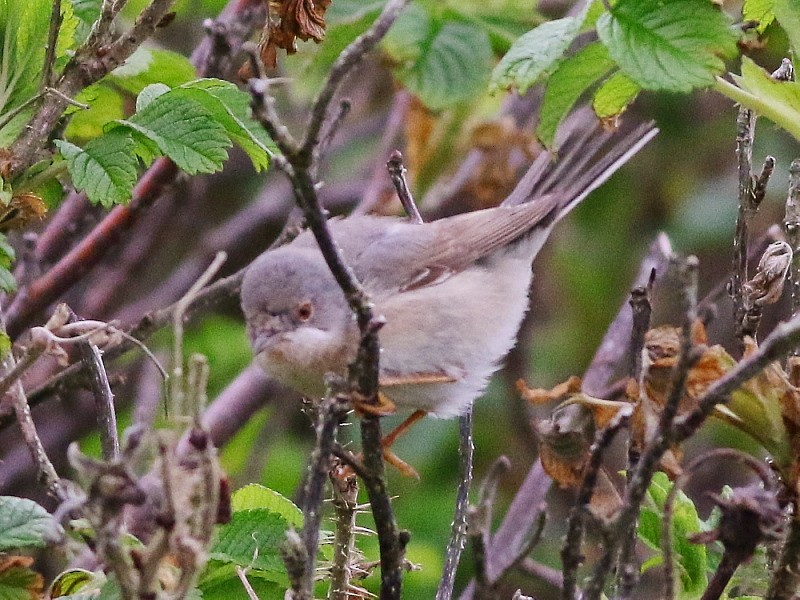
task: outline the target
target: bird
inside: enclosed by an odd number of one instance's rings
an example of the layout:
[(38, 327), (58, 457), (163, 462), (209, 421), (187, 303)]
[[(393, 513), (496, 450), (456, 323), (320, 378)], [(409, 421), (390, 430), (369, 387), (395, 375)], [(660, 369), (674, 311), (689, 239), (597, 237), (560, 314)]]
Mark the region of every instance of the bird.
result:
[[(381, 415), (404, 409), (414, 411), (404, 424), (384, 439), (386, 458), (404, 470), (404, 464), (388, 450), (401, 431), (426, 414), (441, 418), (454, 418), (468, 411), (515, 342), (521, 321), (528, 308), (533, 261), (557, 223), (573, 208), (651, 140), (658, 130), (647, 122), (624, 134), (596, 126), (574, 126), (564, 137), (556, 159), (553, 152), (541, 152), (502, 205), (422, 223), (391, 216), (356, 215), (328, 220), (331, 235), (373, 304), (373, 312), (386, 320), (380, 331), (379, 383), (384, 402)], [(353, 313), (329, 269), (312, 234), (306, 231), (284, 246), (265, 251), (248, 266), (242, 282), (241, 304), (255, 359), (268, 375), (311, 399), (325, 395), (326, 373), (345, 375), (356, 354), (360, 337)]]

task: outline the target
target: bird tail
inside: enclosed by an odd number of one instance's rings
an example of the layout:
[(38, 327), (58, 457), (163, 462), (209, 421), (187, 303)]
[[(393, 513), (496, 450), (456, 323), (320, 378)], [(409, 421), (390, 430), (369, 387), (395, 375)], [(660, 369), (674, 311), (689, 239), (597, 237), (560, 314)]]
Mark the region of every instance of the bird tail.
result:
[(593, 115), (578, 111), (562, 130), (562, 139), (557, 152), (545, 151), (536, 158), (510, 195), (503, 201), (502, 205), (511, 206), (525, 203), (540, 197), (556, 194), (561, 197), (558, 202), (559, 209), (554, 212), (554, 223), (561, 219), (594, 190), (601, 185), (638, 152), (659, 132), (652, 122), (641, 124), (627, 131), (619, 129), (611, 130), (602, 126)]

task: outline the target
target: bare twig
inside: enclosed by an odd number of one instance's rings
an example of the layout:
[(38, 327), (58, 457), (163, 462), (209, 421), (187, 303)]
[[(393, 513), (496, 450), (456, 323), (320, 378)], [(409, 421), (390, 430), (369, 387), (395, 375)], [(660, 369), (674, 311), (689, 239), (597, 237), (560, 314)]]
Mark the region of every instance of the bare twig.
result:
[(100, 435), (102, 453), (103, 459), (109, 462), (119, 460), (119, 442), (113, 392), (112, 392), (99, 348), (89, 340), (79, 344), (79, 350), (81, 354), (81, 359), (90, 375), (90, 380), (93, 392)]
[(456, 497), (455, 509), (449, 542), (447, 547), (445, 564), (440, 582), (437, 588), (436, 600), (449, 600), (452, 596), (455, 577), (466, 539), (467, 516), (469, 497), (469, 492), (473, 475), (473, 461), (474, 447), (472, 435), (472, 412), (471, 410), (459, 418), (459, 453), (460, 461), (459, 465), (460, 479)]
[(649, 329), (652, 309), (650, 297), (657, 270), (652, 269), (648, 283), (644, 286), (637, 286), (632, 289), (629, 301), (632, 313), (632, 322), (630, 346), (630, 358), (629, 375), (638, 381), (640, 377), (642, 368), (642, 358), (641, 353), (644, 347), (646, 333)]
[[(793, 252), (793, 257), (790, 275), (791, 287), (791, 313), (793, 318), (800, 313), (800, 159), (795, 159), (791, 164), (789, 170), (789, 187), (786, 202), (784, 224), (787, 240)], [(792, 353), (795, 357), (800, 355), (800, 346), (793, 349)], [(794, 378), (796, 384), (798, 379)]]
[(41, 89), (44, 89), (52, 85), (53, 69), (56, 57), (55, 55), (59, 31), (62, 23), (61, 6), (61, 0), (53, 0), (51, 12), (49, 29), (44, 61), (42, 76)]
[(493, 464), (486, 476), (479, 491), (478, 503), (474, 506), (470, 506), (467, 510), (467, 529), (472, 548), (476, 574), (475, 579), (476, 583), (475, 596), (478, 600), (487, 600), (493, 596), (493, 583), (489, 576), (487, 557), (487, 550), (490, 544), (492, 515), (499, 478), (509, 470), (511, 463), (507, 457), (501, 456)]
[[(577, 585), (577, 571), (583, 561), (581, 550), (583, 539), (584, 522), (595, 487), (602, 463), (603, 454), (611, 443), (617, 432), (626, 425), (632, 414), (632, 407), (626, 406), (619, 410), (608, 426), (596, 433), (594, 441), (589, 451), (589, 457), (584, 468), (583, 478), (578, 492), (578, 496), (570, 512), (567, 525), (567, 532), (564, 544), (561, 551), (563, 579), (563, 586), (561, 596), (564, 600), (572, 600), (576, 597)], [(605, 554), (610, 553), (610, 548), (605, 548)]]
[(391, 155), (386, 165), (399, 199), (411, 222), (419, 224), (424, 222), (410, 192), (405, 175), (406, 170), (402, 161), (402, 156), (400, 152), (395, 150)]
[[(633, 544), (628, 542), (634, 535), (642, 500), (661, 458), (672, 442), (673, 425), (684, 390), (689, 370), (698, 357), (692, 347), (692, 329), (697, 313), (697, 273), (698, 265), (696, 257), (688, 257), (681, 266), (683, 303), (685, 312), (681, 338), (681, 351), (672, 373), (670, 390), (653, 439), (648, 442), (627, 487), (622, 508), (616, 517), (613, 526), (606, 533), (606, 547), (594, 570), (585, 590), (585, 599), (596, 599), (600, 597), (607, 577), (612, 568), (619, 544), (627, 545), (625, 555), (619, 557), (621, 576), (632, 577), (629, 564), (633, 557)], [(631, 579), (621, 579), (620, 588), (626, 588), (631, 585)], [(565, 590), (567, 579), (565, 575)]]
[(248, 596), (249, 600), (259, 600), (258, 596), (247, 578), (246, 570), (240, 566), (238, 564), (235, 568), (237, 574)]

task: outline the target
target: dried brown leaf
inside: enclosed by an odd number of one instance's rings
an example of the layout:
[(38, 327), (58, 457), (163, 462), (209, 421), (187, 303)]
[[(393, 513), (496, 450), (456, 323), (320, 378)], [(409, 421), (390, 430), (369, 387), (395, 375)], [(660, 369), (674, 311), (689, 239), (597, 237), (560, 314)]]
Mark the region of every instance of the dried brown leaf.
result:
[(580, 392), (581, 386), (581, 379), (576, 376), (572, 376), (566, 381), (558, 384), (549, 390), (538, 388), (528, 388), (522, 378), (516, 382), (517, 389), (523, 399), (533, 404), (541, 404), (561, 399), (565, 396)]

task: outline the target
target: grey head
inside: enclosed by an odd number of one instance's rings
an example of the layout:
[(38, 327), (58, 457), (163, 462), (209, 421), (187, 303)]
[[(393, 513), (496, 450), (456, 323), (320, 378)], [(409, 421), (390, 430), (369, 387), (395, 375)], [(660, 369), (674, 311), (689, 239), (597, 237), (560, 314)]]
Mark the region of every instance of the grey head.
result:
[(345, 298), (318, 250), (288, 246), (264, 253), (249, 267), (243, 279), (241, 299), (251, 343), (261, 365), (268, 373), (301, 391), (318, 392), (325, 372), (340, 372), (350, 358), (350, 344), (357, 331)]

